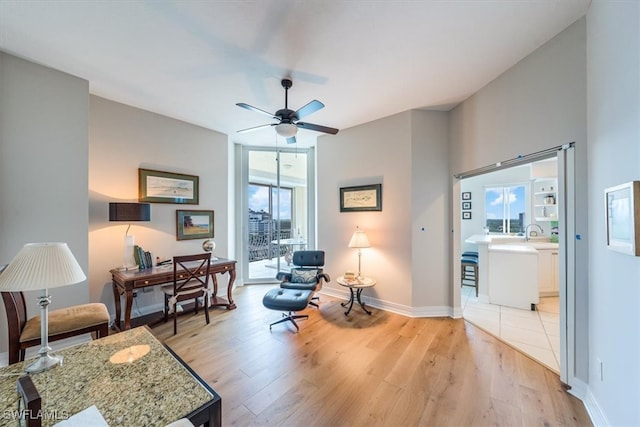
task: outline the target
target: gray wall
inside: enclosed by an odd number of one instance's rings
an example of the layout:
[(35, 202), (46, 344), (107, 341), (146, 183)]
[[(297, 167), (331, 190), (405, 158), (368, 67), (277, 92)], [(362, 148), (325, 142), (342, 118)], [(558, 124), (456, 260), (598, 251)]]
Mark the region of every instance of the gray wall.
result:
[(415, 314), (428, 315), (442, 313), (451, 314), (450, 309), (452, 302), (450, 289), (441, 285), (450, 283), (449, 255), (450, 251), (449, 242), (452, 218), (450, 210), (450, 192), (449, 188), (450, 174), (448, 167), (449, 114), (444, 112), (415, 110), (411, 114), (412, 143), (411, 148), (411, 202), (412, 223), (411, 232), (412, 250), (413, 310)]
[[(88, 147), (88, 81), (0, 52), (0, 264), (9, 263), (26, 242), (62, 241), (67, 243), (88, 277), (88, 191), (87, 151)], [(51, 290), (53, 309), (90, 301), (87, 281), (76, 285)], [(7, 329), (5, 312), (2, 308), (0, 316), (0, 351), (7, 350)], [(27, 311), (30, 316), (39, 314), (37, 303), (38, 292), (28, 292), (27, 297)]]
[[(569, 321), (576, 325), (576, 372), (570, 374), (586, 382), (588, 377), (587, 300), (588, 267), (587, 254), (587, 183), (586, 102), (586, 20), (582, 18), (454, 109), (451, 114), (451, 146), (450, 161), (452, 173), (463, 172), (570, 142), (575, 142), (576, 172), (576, 216), (574, 220), (577, 233), (582, 235), (582, 239), (576, 242), (576, 319)], [(460, 225), (454, 224), (454, 253), (459, 253)]]
[[(450, 314), (448, 251), (444, 250), (448, 244), (449, 222), (447, 187), (449, 172), (446, 160), (447, 155), (448, 113), (433, 111), (409, 111), (341, 131), (338, 135), (320, 138), (317, 146), (318, 200), (318, 248), (326, 251), (327, 270), (336, 277), (348, 270), (357, 271), (357, 251), (347, 247), (350, 238), (357, 225), (367, 233), (372, 247), (362, 250), (362, 274), (376, 278), (377, 285), (365, 293), (372, 305), (411, 316)], [(339, 189), (344, 186), (382, 183), (382, 212), (339, 212)], [(344, 296), (347, 292), (333, 281), (324, 286), (323, 291), (330, 294)]]
[[(620, 426), (640, 425), (640, 324), (640, 258), (611, 251), (606, 248), (604, 205), (603, 195), (605, 188), (640, 179), (640, 1), (593, 1), (587, 16), (588, 77), (589, 193), (589, 283), (589, 376), (590, 399), (594, 400), (602, 413), (598, 423)], [(600, 374), (600, 361), (602, 361), (602, 380)]]
[[(357, 251), (347, 247), (352, 234), (357, 226), (367, 233), (372, 247), (362, 250), (362, 271), (364, 275), (374, 277), (378, 285), (365, 294), (376, 299), (379, 305), (384, 303), (386, 307), (402, 312), (410, 310), (412, 300), (411, 259), (411, 168), (406, 165), (411, 165), (411, 113), (405, 112), (367, 124), (343, 130), (339, 134), (329, 137), (320, 137), (317, 146), (317, 193), (318, 231), (317, 248), (326, 251), (326, 266), (332, 277), (342, 275), (346, 270), (357, 271), (358, 265)], [(339, 189), (343, 187), (382, 183), (382, 212), (340, 212)], [(333, 280), (323, 287), (325, 292), (346, 295), (346, 291)]]
[[(201, 245), (204, 239), (176, 241), (176, 210), (214, 210), (215, 256), (229, 257), (229, 222), (228, 195), (231, 191), (228, 155), (229, 147), (226, 135), (164, 116), (94, 96), (90, 96), (89, 190), (90, 194), (89, 254), (90, 266), (91, 300), (104, 302), (113, 316), (114, 308), (109, 270), (123, 264), (123, 239), (128, 224), (108, 221), (108, 203), (116, 201), (138, 201), (138, 168), (175, 172), (199, 176), (199, 205), (182, 205), (158, 203), (151, 204), (151, 221), (146, 223), (133, 223), (128, 233), (135, 236), (136, 244), (164, 260), (176, 255), (202, 252)], [(140, 292), (136, 298), (133, 318), (162, 308), (163, 298), (158, 289), (149, 293)], [(220, 284), (224, 290), (225, 275)]]

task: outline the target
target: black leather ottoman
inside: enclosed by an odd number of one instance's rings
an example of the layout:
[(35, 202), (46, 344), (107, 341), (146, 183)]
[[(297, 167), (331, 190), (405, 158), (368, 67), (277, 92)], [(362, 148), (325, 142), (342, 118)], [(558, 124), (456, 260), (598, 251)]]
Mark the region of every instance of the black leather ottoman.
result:
[(306, 308), (313, 294), (312, 290), (301, 290), (277, 288), (271, 290), (264, 295), (263, 300), (263, 305), (269, 309), (283, 311), (288, 313), (283, 313), (284, 318), (270, 324), (270, 330), (273, 325), (284, 322), (289, 321), (296, 327), (296, 333), (300, 329), (294, 319), (308, 318), (308, 315), (295, 315), (294, 312), (302, 310)]

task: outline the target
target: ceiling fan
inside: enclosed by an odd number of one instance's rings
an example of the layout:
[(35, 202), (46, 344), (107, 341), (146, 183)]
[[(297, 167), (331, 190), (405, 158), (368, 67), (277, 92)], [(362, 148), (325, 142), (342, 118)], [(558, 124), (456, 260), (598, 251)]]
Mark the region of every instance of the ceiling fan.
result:
[(299, 109), (295, 111), (288, 109), (288, 91), (292, 86), (292, 81), (286, 78), (281, 80), (281, 84), (285, 91), (285, 108), (279, 110), (274, 114), (268, 112), (245, 103), (237, 103), (236, 105), (242, 108), (262, 114), (279, 121), (277, 123), (265, 124), (241, 130), (237, 133), (243, 133), (261, 129), (267, 127), (274, 126), (277, 133), (286, 139), (287, 143), (291, 144), (296, 142), (297, 129), (299, 128), (311, 130), (335, 135), (338, 133), (338, 129), (310, 123), (297, 121), (323, 108), (324, 104), (317, 100), (313, 100)]

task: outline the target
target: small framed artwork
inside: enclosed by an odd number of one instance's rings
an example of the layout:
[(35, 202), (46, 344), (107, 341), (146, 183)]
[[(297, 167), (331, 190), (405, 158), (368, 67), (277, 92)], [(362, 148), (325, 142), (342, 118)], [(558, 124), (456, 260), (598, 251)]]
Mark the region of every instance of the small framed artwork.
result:
[(344, 187), (340, 188), (340, 212), (369, 211), (382, 211), (382, 206), (381, 202), (382, 198), (381, 192), (382, 184), (372, 184), (374, 185), (369, 185), (349, 187)]
[(472, 195), (471, 192), (462, 192), (462, 200), (471, 200), (472, 197), (470, 196)]
[(210, 210), (176, 210), (176, 234), (177, 240), (184, 240), (210, 238), (214, 238), (214, 211)]
[(192, 204), (197, 205), (199, 202), (199, 176), (189, 175), (145, 169), (139, 169), (139, 196), (138, 198), (140, 202), (183, 204)]
[(609, 249), (623, 253), (636, 256), (640, 256), (640, 181), (633, 181), (628, 183), (605, 189), (606, 227), (606, 242)]
[(462, 219), (464, 220), (468, 220), (472, 219), (472, 213), (469, 211), (463, 211), (462, 214)]
[(472, 202), (462, 202), (462, 210), (471, 210), (472, 208)]

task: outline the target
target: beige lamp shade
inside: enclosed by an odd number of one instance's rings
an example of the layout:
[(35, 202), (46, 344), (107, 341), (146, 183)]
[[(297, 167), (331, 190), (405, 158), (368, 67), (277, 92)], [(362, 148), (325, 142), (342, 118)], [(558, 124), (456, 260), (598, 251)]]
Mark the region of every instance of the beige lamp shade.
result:
[(360, 230), (356, 230), (352, 236), (350, 241), (347, 247), (354, 248), (367, 248), (371, 246), (367, 236), (365, 232)]
[(66, 243), (27, 243), (20, 251), (0, 275), (0, 291), (27, 291), (61, 287), (78, 283), (86, 280), (86, 276)]

